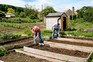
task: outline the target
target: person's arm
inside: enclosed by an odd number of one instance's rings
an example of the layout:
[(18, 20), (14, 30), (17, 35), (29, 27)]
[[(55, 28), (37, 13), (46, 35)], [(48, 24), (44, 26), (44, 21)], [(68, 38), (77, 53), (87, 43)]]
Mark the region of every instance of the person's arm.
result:
[(52, 33), (54, 31), (54, 27), (52, 27)]
[(36, 34), (38, 35), (34, 38), (37, 39), (39, 37), (39, 33)]
[(34, 30), (32, 28), (31, 33), (32, 31), (32, 36), (34, 36)]

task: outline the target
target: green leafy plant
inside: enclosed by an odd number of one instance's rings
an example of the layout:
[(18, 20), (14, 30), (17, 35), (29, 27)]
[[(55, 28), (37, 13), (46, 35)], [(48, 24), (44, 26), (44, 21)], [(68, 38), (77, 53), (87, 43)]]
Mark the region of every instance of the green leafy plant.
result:
[(0, 56), (2, 56), (6, 54), (7, 52), (7, 50), (2, 46), (0, 46)]
[(7, 39), (17, 39), (21, 37), (21, 35), (17, 35), (10, 33), (3, 33), (5, 34), (0, 34), (0, 39), (6, 40)]
[(31, 30), (29, 29), (25, 29), (24, 32), (24, 34), (27, 34), (29, 36), (33, 35), (32, 34)]

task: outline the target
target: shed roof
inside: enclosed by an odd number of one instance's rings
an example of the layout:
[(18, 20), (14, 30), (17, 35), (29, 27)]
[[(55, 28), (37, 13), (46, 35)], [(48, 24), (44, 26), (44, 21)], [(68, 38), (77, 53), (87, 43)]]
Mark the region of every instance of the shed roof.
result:
[(59, 17), (63, 15), (63, 14), (67, 15), (65, 14), (67, 13), (61, 12), (57, 13), (50, 13), (47, 15), (45, 16), (48, 17), (54, 17), (59, 16)]

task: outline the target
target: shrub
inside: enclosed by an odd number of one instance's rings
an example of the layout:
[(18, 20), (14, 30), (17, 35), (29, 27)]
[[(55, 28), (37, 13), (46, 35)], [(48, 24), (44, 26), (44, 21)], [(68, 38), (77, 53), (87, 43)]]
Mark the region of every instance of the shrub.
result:
[(7, 50), (2, 46), (0, 46), (0, 56), (2, 56), (6, 54), (7, 52)]

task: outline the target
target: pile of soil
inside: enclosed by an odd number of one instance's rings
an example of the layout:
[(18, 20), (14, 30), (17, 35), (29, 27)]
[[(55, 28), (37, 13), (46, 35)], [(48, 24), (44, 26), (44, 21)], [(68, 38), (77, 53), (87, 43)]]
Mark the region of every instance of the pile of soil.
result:
[(7, 56), (0, 57), (0, 61), (1, 60), (5, 62), (49, 62), (49, 61), (42, 59), (37, 58), (30, 56), (29, 56), (22, 54), (14, 52), (12, 52), (6, 55)]
[(56, 53), (68, 55), (78, 57), (87, 58), (89, 54), (90, 53), (84, 52), (83, 52), (76, 50), (71, 50), (59, 48), (54, 48), (47, 45), (42, 46), (36, 45), (38, 46), (29, 46), (29, 47), (42, 50), (48, 51)]
[(93, 47), (93, 44), (89, 43), (84, 43), (78, 42), (80, 43), (75, 42), (71, 42), (59, 40), (51, 40), (53, 39), (47, 41), (54, 42), (61, 43), (74, 45), (84, 46)]

